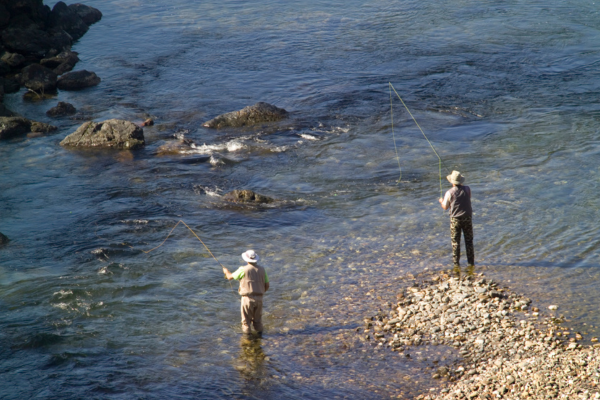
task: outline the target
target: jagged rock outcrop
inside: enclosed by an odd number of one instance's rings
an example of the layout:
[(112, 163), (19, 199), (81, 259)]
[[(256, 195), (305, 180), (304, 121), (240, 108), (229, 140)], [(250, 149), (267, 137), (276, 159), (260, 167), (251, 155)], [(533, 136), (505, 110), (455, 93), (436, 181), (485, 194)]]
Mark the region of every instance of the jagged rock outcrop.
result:
[(87, 122), (82, 125), (73, 133), (67, 136), (60, 144), (61, 146), (70, 147), (94, 148), (135, 149), (143, 147), (145, 144), (143, 129), (130, 121), (112, 119), (98, 123), (91, 121)]
[(270, 104), (262, 102), (258, 102), (241, 110), (220, 115), (210, 120), (203, 124), (204, 127), (212, 128), (241, 127), (253, 125), (261, 123), (279, 121), (288, 117), (288, 112), (284, 109), (279, 108)]

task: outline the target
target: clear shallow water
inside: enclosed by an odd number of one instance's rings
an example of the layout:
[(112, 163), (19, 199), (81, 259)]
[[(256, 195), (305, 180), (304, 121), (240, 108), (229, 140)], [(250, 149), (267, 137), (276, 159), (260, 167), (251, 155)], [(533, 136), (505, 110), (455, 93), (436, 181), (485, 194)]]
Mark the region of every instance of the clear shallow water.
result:
[[(6, 105), (28, 117), (48, 122), (44, 112), (60, 100), (72, 102), (80, 112), (76, 118), (52, 121), (61, 128), (56, 135), (3, 142), (0, 146), (0, 230), (13, 240), (0, 251), (0, 361), (2, 398), (199, 398), (306, 398), (411, 396), (438, 384), (427, 373), (430, 361), (451, 362), (458, 358), (446, 349), (420, 349), (409, 361), (364, 345), (355, 329), (394, 295), (407, 273), (446, 268), (451, 263), (447, 216), (440, 210), (437, 159), (397, 100), (394, 104), (394, 122), (402, 170), (401, 184), (391, 133), (388, 82), (392, 82), (442, 156), (445, 174), (456, 168), (466, 175), (474, 193), (477, 270), (530, 296), (541, 308), (554, 303), (578, 330), (597, 336), (600, 275), (595, 224), (598, 219), (599, 148), (598, 10), (593, 2), (527, 4), (518, 2), (474, 6), (460, 2), (365, 2), (245, 3), (98, 1), (87, 1), (105, 14), (74, 47), (82, 60), (76, 68), (94, 70), (103, 80), (100, 86), (85, 91), (66, 93), (42, 103), (22, 102), (22, 93), (7, 97)], [(266, 299), (266, 335), (261, 341), (243, 342), (239, 326), (239, 300), (203, 247), (186, 229), (178, 228), (164, 246), (146, 255), (143, 251), (159, 245), (180, 218), (192, 226), (223, 264), (236, 267), (245, 248), (255, 248), (263, 257), (273, 285)], [(86, 119), (120, 118), (138, 121), (153, 116), (158, 125), (145, 129), (147, 149), (131, 153), (70, 151), (57, 144)], [(200, 127), (208, 118), (264, 100), (292, 112), (291, 120), (277, 127), (215, 131)], [(225, 204), (218, 195), (243, 187), (283, 200), (278, 207), (238, 209)], [(182, 133), (198, 147), (176, 155), (159, 155), (159, 149)]]

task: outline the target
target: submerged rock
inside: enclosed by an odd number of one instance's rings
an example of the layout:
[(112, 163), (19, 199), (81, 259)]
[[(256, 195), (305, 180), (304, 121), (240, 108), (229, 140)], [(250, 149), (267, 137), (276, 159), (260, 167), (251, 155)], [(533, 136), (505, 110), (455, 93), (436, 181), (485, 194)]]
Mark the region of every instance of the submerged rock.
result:
[(9, 238), (0, 232), (0, 245), (2, 245), (8, 243), (9, 239)]
[(213, 128), (236, 127), (242, 127), (267, 122), (275, 122), (287, 118), (288, 112), (284, 109), (279, 108), (270, 104), (262, 102), (257, 102), (255, 105), (246, 107), (244, 109), (220, 115), (215, 118), (210, 120), (203, 124), (204, 127)]
[(98, 85), (102, 81), (94, 72), (90, 72), (86, 70), (82, 70), (80, 71), (70, 72), (63, 75), (58, 79), (57, 83), (57, 87), (61, 90), (78, 90)]
[(235, 190), (224, 195), (223, 199), (227, 201), (238, 203), (266, 204), (274, 202), (275, 200), (269, 197), (261, 195), (250, 190)]
[(73, 133), (67, 136), (59, 145), (69, 147), (83, 147), (94, 148), (92, 147), (123, 149), (135, 149), (145, 146), (145, 140), (142, 128), (131, 122), (123, 120), (112, 119), (98, 123), (91, 121), (83, 124)]
[(50, 109), (45, 114), (51, 117), (57, 117), (69, 115), (72, 115), (76, 113), (76, 109), (72, 104), (64, 102), (59, 102), (56, 106)]

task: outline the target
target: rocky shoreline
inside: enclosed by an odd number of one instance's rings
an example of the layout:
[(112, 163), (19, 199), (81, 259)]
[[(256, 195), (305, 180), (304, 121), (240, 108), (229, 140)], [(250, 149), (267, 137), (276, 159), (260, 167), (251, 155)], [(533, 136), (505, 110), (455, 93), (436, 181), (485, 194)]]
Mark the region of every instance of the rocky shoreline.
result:
[[(43, 0), (0, 0), (0, 140), (9, 139), (32, 132), (41, 133), (28, 128), (38, 123), (11, 119), (15, 117), (23, 118), (5, 107), (3, 103), (4, 95), (18, 92), (23, 86), (29, 90), (22, 97), (31, 100), (42, 100), (53, 96), (59, 90), (77, 90), (100, 84), (100, 78), (93, 73), (84, 70), (71, 72), (79, 60), (77, 53), (70, 50), (71, 46), (87, 32), (90, 26), (102, 19), (102, 14), (99, 10), (79, 3), (68, 5), (59, 0), (52, 8), (43, 4)], [(54, 117), (62, 115), (55, 110), (48, 115)], [(54, 130), (44, 128), (43, 132)], [(71, 105), (68, 111), (74, 110)]]
[(457, 278), (444, 273), (431, 276), (398, 294), (398, 303), (388, 312), (382, 312), (365, 319), (364, 340), (370, 341), (373, 346), (386, 349), (403, 357), (410, 357), (410, 352), (421, 346), (445, 346), (453, 348), (460, 354), (461, 360), (449, 366), (441, 366), (432, 370), (432, 378), (441, 380), (441, 387), (416, 397), (423, 400), (474, 399), (600, 399), (600, 345), (597, 338), (585, 339), (582, 334), (567, 328), (560, 316), (555, 315), (558, 306), (550, 306), (547, 313), (532, 306), (531, 300), (479, 275)]

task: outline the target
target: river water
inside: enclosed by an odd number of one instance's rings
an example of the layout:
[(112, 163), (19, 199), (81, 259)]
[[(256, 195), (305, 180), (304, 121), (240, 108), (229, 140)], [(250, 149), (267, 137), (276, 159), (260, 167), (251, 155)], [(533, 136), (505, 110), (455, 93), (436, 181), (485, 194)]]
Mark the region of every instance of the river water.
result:
[[(395, 153), (391, 121), (389, 81), (393, 84), (441, 156), (443, 176), (460, 169), (472, 189), (477, 271), (527, 295), (543, 310), (555, 303), (570, 325), (588, 337), (599, 335), (600, 263), (596, 223), (599, 219), (600, 19), (595, 1), (498, 2), (427, 1), (283, 1), (87, 0), (105, 15), (74, 47), (82, 59), (76, 68), (95, 71), (103, 80), (99, 86), (79, 92), (62, 92), (46, 102), (23, 101), (23, 92), (7, 96), (6, 105), (30, 118), (58, 125), (58, 133), (46, 137), (17, 139), (0, 143), (0, 231), (13, 239), (0, 252), (0, 399), (142, 398), (147, 399), (235, 398), (239, 399), (408, 398), (441, 385), (430, 378), (432, 367), (461, 361), (449, 348), (414, 349), (411, 359), (374, 348), (362, 340), (363, 319), (396, 300), (394, 294), (422, 272), (448, 269), (451, 264), (448, 218), (439, 207), (440, 183), (437, 157), (397, 98), (393, 102)], [(144, 254), (161, 243), (179, 220), (184, 220), (230, 270), (242, 264), (240, 253), (251, 247), (261, 255), (272, 285), (265, 299), (264, 338), (244, 339), (239, 324), (239, 298), (207, 251), (185, 227), (179, 225), (162, 247)], [(147, 148), (133, 152), (73, 151), (57, 144), (84, 121), (117, 118), (140, 121), (153, 116), (157, 125), (145, 129)], [(239, 109), (262, 100), (290, 111), (290, 119), (280, 124), (243, 129), (208, 130), (201, 123), (219, 114)], [(232, 207), (220, 197), (233, 189), (249, 189), (281, 200), (270, 207)], [(76, 117), (50, 121), (44, 113), (59, 101), (70, 101), (78, 110)], [(196, 147), (165, 156), (159, 149), (184, 136)]]

